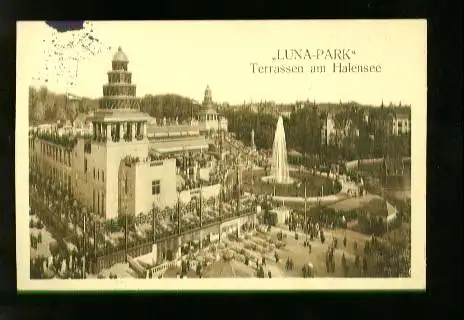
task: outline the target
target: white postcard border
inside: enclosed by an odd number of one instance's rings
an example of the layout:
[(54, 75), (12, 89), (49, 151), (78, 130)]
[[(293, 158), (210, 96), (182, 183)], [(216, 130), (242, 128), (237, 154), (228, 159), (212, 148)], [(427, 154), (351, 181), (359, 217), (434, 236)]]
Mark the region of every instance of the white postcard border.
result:
[[(30, 273), (29, 223), (28, 210), (29, 206), (28, 187), (28, 87), (31, 80), (23, 78), (23, 61), (36, 57), (28, 57), (26, 47), (28, 29), (31, 25), (26, 22), (17, 22), (17, 73), (16, 96), (16, 141), (15, 150), (16, 160), (15, 164), (16, 190), (16, 233), (17, 287), (18, 291), (134, 291), (157, 290), (165, 291), (192, 290), (420, 290), (425, 289), (426, 281), (426, 154), (427, 75), (426, 20), (410, 20), (411, 25), (403, 21), (405, 28), (413, 27), (418, 29), (417, 45), (424, 48), (422, 60), (424, 64), (423, 74), (417, 76), (418, 81), (423, 81), (422, 105), (411, 108), (412, 117), (411, 170), (411, 197), (412, 201), (411, 226), (411, 278), (404, 279), (352, 278), (314, 278), (310, 279), (294, 278), (284, 278), (260, 279), (256, 278), (212, 279), (129, 279), (43, 280), (32, 280), (28, 277)], [(371, 23), (395, 23), (399, 20), (375, 20)], [(346, 23), (348, 28), (353, 21), (336, 21)]]

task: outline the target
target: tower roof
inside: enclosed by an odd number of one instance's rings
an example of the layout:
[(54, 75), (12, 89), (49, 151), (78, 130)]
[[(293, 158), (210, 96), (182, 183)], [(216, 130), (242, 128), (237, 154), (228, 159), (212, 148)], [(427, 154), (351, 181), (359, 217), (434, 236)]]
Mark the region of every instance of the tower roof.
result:
[(113, 59), (113, 61), (126, 62), (128, 62), (128, 59), (125, 53), (123, 52), (121, 47), (118, 47), (118, 51), (114, 54)]

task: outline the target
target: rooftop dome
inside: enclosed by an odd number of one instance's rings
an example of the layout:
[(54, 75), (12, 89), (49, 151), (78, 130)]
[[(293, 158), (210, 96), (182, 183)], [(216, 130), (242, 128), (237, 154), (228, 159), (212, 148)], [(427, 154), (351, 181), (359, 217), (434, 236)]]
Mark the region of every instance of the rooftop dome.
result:
[(121, 47), (118, 47), (118, 50), (113, 57), (113, 61), (128, 62), (128, 59), (125, 53), (123, 52)]

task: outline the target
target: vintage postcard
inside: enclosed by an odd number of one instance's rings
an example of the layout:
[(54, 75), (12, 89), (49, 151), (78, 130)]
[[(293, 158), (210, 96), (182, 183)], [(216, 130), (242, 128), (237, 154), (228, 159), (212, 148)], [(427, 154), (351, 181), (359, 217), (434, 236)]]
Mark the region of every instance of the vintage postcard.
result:
[(165, 21), (141, 22), (119, 21), (17, 22), (16, 184), (17, 284), (19, 291), (142, 290), (340, 290), (425, 289), (426, 253), (426, 181), (427, 37), (425, 20), (281, 21)]

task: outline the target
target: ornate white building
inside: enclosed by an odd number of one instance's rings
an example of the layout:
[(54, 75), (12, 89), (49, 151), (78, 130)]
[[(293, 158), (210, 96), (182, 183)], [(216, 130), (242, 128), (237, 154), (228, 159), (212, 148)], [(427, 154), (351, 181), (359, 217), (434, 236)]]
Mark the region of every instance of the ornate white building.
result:
[(29, 143), (30, 170), (47, 177), (51, 182), (69, 192), (74, 198), (78, 199), (95, 213), (107, 219), (115, 218), (121, 214), (136, 214), (149, 211), (154, 204), (161, 207), (173, 205), (177, 200), (176, 181), (176, 166), (175, 159), (154, 160), (149, 155), (150, 144), (147, 133), (147, 122), (151, 119), (148, 115), (139, 111), (138, 99), (136, 97), (136, 86), (131, 82), (132, 74), (128, 70), (128, 59), (120, 47), (112, 60), (112, 70), (108, 72), (108, 84), (103, 86), (103, 96), (100, 107), (90, 119), (93, 127), (91, 137), (73, 137), (66, 139), (49, 134), (40, 134), (32, 136)]
[(205, 90), (204, 97), (201, 109), (196, 119), (201, 132), (222, 131), (227, 131), (228, 127), (228, 123), (227, 119), (219, 114), (216, 110), (213, 103), (212, 96), (212, 92), (208, 84)]

